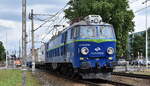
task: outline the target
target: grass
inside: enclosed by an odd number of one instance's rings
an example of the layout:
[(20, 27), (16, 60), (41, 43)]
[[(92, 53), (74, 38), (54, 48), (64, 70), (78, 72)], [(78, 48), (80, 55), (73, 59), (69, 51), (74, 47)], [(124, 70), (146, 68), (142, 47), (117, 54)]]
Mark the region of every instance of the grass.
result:
[[(0, 70), (0, 86), (22, 86), (22, 71), (20, 70)], [(41, 86), (35, 77), (32, 76), (31, 72), (26, 72), (26, 86)]]

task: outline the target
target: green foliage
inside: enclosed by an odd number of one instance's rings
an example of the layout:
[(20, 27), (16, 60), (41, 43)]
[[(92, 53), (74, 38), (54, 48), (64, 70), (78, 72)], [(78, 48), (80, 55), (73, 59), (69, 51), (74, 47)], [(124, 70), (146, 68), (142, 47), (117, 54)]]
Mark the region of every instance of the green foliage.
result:
[(0, 61), (5, 59), (6, 56), (4, 47), (2, 42), (0, 40)]
[(134, 22), (132, 21), (134, 17), (132, 10), (129, 10), (128, 0), (70, 0), (70, 2), (68, 4), (71, 6), (63, 12), (65, 12), (65, 17), (71, 20), (72, 22), (75, 19), (82, 19), (86, 16), (93, 14), (97, 15), (101, 15), (101, 16), (103, 19), (103, 21), (109, 23), (113, 25), (115, 30), (117, 41), (117, 53), (118, 57), (121, 57), (122, 55), (126, 55), (127, 48), (128, 32), (130, 32), (134, 31)]
[(138, 56), (138, 52), (143, 54), (145, 57), (145, 33), (141, 35), (134, 35), (134, 38), (133, 36), (132, 41), (130, 45), (131, 45), (131, 53), (135, 56), (133, 56), (135, 60)]
[[(146, 32), (145, 31), (143, 32), (138, 32), (141, 34), (133, 34), (135, 35), (132, 34), (128, 37), (131, 39), (130, 42), (131, 40), (130, 44), (131, 48), (131, 52), (133, 55), (133, 59), (136, 59), (138, 56), (138, 51), (141, 55), (142, 52), (142, 54), (145, 58), (146, 52), (145, 54), (146, 48)], [(148, 56), (150, 56), (150, 47), (149, 47), (150, 45), (150, 41), (148, 40), (148, 49), (149, 49), (148, 52)], [(148, 30), (148, 38), (150, 37), (150, 27)]]

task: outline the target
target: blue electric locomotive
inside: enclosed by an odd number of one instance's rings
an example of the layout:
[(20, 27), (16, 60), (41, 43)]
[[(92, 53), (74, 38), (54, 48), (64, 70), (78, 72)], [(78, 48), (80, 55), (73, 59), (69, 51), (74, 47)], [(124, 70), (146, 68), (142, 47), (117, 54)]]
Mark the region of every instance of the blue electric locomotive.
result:
[(113, 68), (113, 63), (115, 62), (116, 48), (116, 40), (114, 30), (112, 25), (102, 22), (102, 18), (98, 15), (90, 15), (81, 21), (73, 24), (69, 27), (67, 28), (56, 36), (52, 37), (50, 41), (47, 43), (46, 50), (46, 63), (51, 65), (52, 69), (55, 70), (66, 72), (74, 72), (79, 74), (82, 75), (83, 78), (98, 78), (102, 76), (100, 75), (106, 75), (111, 72), (112, 72)]

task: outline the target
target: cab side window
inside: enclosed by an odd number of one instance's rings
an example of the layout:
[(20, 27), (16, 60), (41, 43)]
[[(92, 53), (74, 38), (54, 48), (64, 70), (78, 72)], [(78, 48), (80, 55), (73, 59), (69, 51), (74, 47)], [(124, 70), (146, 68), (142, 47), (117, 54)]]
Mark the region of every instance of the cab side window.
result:
[(73, 37), (74, 32), (74, 28), (71, 29), (71, 34), (70, 39), (73, 39), (74, 35)]
[(78, 37), (78, 31), (79, 31), (78, 27), (75, 27), (71, 29), (71, 39), (73, 39), (77, 37)]
[(69, 29), (67, 35), (67, 42), (70, 41), (71, 37), (71, 29)]

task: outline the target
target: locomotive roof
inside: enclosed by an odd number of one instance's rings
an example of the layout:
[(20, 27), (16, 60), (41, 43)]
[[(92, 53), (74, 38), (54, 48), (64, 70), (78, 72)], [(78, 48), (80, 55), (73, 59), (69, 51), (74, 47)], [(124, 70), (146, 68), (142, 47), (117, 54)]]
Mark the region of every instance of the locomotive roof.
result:
[[(94, 24), (89, 24), (85, 21), (79, 21), (81, 22), (77, 22), (66, 28), (63, 32), (64, 32), (73, 27), (83, 25), (92, 25)], [(97, 24), (98, 25), (112, 25), (107, 23), (101, 22), (103, 23)]]
[[(54, 39), (60, 35), (73, 27), (83, 25), (92, 25), (94, 24), (89, 24), (85, 21), (81, 20), (83, 21), (77, 22), (75, 23), (70, 26), (65, 28), (64, 30), (60, 31), (61, 32), (57, 35), (53, 36), (52, 37), (49, 41), (53, 40)], [(99, 24), (97, 24), (97, 26), (100, 25), (112, 25), (107, 23), (102, 22)]]

